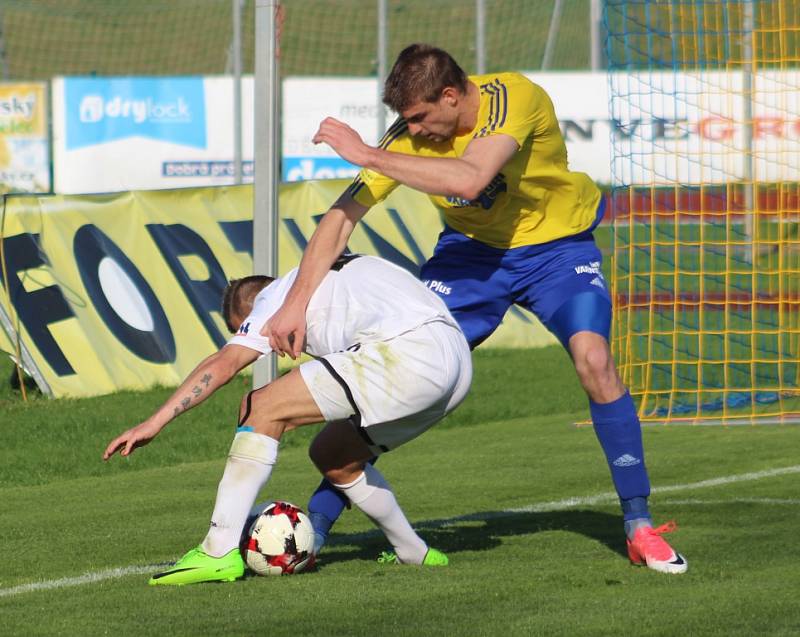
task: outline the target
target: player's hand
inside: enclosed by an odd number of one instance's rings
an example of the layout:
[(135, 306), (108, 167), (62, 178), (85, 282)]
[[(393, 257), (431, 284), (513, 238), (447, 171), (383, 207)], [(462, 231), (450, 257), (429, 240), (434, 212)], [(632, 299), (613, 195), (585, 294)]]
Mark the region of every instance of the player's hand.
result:
[(353, 164), (360, 166), (365, 165), (370, 147), (365, 144), (359, 134), (348, 125), (332, 117), (329, 117), (322, 121), (317, 132), (312, 139), (314, 144), (326, 143), (341, 157)]
[(132, 453), (135, 449), (146, 445), (160, 432), (161, 428), (149, 420), (148, 420), (123, 433), (110, 442), (103, 454), (103, 460), (107, 461), (111, 457), (119, 450), (121, 456), (126, 457)]
[(280, 356), (287, 354), (293, 359), (297, 359), (301, 354), (305, 340), (306, 324), (305, 309), (294, 307), (290, 305), (284, 305), (270, 318), (261, 331), (261, 335), (268, 338), (271, 349)]

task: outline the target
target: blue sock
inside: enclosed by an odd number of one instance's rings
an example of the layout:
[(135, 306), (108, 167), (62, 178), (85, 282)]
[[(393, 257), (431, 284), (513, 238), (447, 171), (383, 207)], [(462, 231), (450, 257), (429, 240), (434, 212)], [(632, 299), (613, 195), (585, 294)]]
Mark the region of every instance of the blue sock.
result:
[(635, 520), (649, 520), (650, 516), (646, 499), (650, 493), (650, 484), (645, 464), (640, 423), (631, 395), (627, 391), (624, 395), (611, 403), (599, 404), (590, 400), (590, 410), (596, 435), (605, 453), (615, 487), (619, 497), (625, 522), (629, 523)]
[(348, 503), (347, 497), (330, 483), (327, 479), (323, 479), (309, 500), (308, 507), (309, 516), (316, 534), (320, 535), (323, 540), (327, 540), (329, 531)]

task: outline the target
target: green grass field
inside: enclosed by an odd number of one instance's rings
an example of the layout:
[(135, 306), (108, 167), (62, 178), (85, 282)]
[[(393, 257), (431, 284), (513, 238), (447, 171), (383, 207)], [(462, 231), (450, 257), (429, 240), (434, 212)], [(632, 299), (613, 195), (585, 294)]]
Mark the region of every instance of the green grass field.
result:
[[(649, 427), (644, 434), (655, 492), (651, 501), (658, 522), (676, 518), (681, 528), (671, 539), (691, 563), (686, 576), (669, 576), (631, 566), (626, 559), (620, 519), (604, 460), (591, 429), (573, 424), (587, 415), (584, 400), (565, 355), (557, 348), (524, 351), (478, 350), (473, 392), (463, 406), (431, 432), (382, 458), (379, 464), (416, 527), (430, 543), (448, 552), (452, 564), (446, 569), (380, 566), (373, 559), (387, 544), (358, 511), (346, 512), (315, 572), (281, 579), (252, 577), (230, 584), (158, 590), (145, 584), (155, 565), (173, 560), (203, 538), (246, 379), (235, 380), (215, 398), (174, 423), (157, 441), (127, 459), (103, 464), (99, 455), (110, 437), (148, 415), (170, 391), (165, 389), (78, 400), (32, 400), (27, 405), (7, 386), (0, 390), (0, 529), (0, 611), (5, 635), (615, 635), (637, 633), (651, 635), (792, 635), (800, 632), (799, 575), (795, 558), (800, 431), (797, 427)], [(287, 433), (274, 475), (262, 495), (305, 503), (318, 478), (304, 451), (312, 431)], [(5, 362), (0, 370), (5, 379), (11, 371)]]

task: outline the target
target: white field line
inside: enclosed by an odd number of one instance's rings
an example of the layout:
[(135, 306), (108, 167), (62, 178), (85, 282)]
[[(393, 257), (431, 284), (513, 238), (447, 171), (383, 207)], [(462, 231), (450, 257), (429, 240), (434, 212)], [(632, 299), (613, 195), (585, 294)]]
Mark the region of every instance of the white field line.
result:
[(776, 505), (783, 505), (796, 506), (800, 505), (800, 499), (761, 498), (737, 498), (735, 499), (720, 499), (716, 500), (696, 499), (672, 499), (660, 501), (660, 505), (683, 505), (714, 506), (719, 505), (742, 504)]
[[(571, 498), (508, 509), (501, 511), (470, 514), (446, 519), (425, 521), (414, 525), (420, 527), (445, 527), (466, 521), (477, 521), (509, 516), (520, 513), (560, 511), (576, 507), (615, 502), (617, 497), (615, 492), (607, 492), (591, 496)], [(34, 582), (7, 588), (0, 588), (0, 598), (24, 593), (62, 588), (92, 583), (134, 575), (141, 575), (153, 573), (166, 564), (150, 564), (152, 565), (122, 567), (86, 573), (78, 576)], [(715, 478), (692, 483), (665, 486), (652, 489), (652, 494), (658, 494), (687, 491), (800, 473), (800, 465)], [(740, 503), (800, 505), (799, 499), (744, 498), (729, 500), (670, 500), (672, 504), (695, 504), (699, 505)], [(378, 531), (371, 531), (366, 533), (350, 534), (347, 539), (355, 539), (374, 535)]]
[[(692, 483), (656, 487), (652, 489), (652, 494), (661, 494), (713, 487), (748, 481), (752, 481), (784, 475), (800, 473), (800, 465), (786, 467), (710, 479)], [(494, 518), (518, 513), (559, 511), (580, 506), (589, 506), (617, 501), (617, 494), (613, 492), (606, 492), (591, 496), (579, 497), (529, 505), (522, 507), (508, 509), (492, 514)], [(452, 522), (469, 520), (486, 519), (486, 514), (471, 514), (452, 519)]]
[(0, 588), (0, 597), (15, 595), (23, 593), (60, 588), (92, 583), (133, 575), (141, 575), (152, 572), (163, 565), (134, 566), (106, 569), (99, 571), (86, 573), (82, 575), (52, 580), (39, 581), (8, 588)]

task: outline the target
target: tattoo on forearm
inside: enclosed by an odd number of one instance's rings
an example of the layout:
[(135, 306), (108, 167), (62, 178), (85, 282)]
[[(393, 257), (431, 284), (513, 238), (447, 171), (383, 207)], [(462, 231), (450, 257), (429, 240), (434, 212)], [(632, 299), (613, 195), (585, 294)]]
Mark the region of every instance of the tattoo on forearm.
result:
[[(180, 413), (188, 409), (192, 401), (192, 396), (187, 396), (181, 400), (180, 406), (176, 406), (174, 410), (173, 417), (177, 416)], [(191, 392), (194, 398), (198, 398), (203, 393), (203, 389), (200, 385), (196, 385), (192, 388)], [(207, 373), (199, 380), (207, 388), (208, 388), (213, 377)]]

